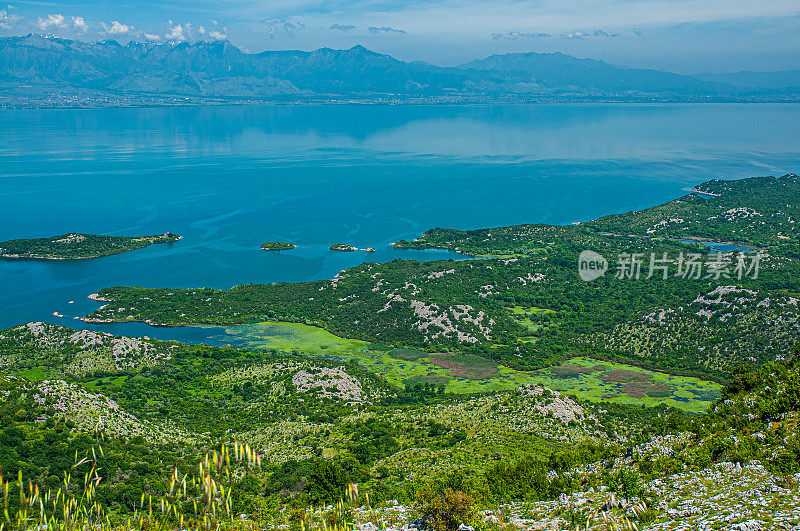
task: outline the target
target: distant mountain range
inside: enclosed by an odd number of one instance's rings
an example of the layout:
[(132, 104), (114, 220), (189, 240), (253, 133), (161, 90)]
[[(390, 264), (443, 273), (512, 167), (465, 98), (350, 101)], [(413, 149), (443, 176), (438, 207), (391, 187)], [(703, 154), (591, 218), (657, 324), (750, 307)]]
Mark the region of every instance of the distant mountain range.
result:
[(108, 103), (185, 99), (289, 101), (525, 101), (554, 100), (709, 101), (795, 101), (800, 99), (800, 71), (750, 72), (688, 76), (655, 70), (619, 68), (603, 61), (576, 58), (560, 53), (521, 53), (496, 55), (455, 67), (441, 67), (422, 62), (406, 62), (357, 46), (343, 51), (324, 48), (313, 51), (267, 51), (255, 54), (245, 53), (227, 41), (186, 43), (129, 43), (124, 46), (115, 41), (85, 42), (32, 34), (22, 37), (0, 37), (0, 105)]

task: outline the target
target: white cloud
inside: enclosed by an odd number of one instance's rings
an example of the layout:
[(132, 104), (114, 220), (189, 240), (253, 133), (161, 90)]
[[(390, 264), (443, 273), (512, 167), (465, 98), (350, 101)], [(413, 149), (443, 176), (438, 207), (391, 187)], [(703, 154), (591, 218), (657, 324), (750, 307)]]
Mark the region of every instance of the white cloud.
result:
[(168, 23), (167, 31), (164, 37), (166, 40), (173, 41), (188, 41), (191, 37), (191, 23), (179, 24), (174, 24), (171, 19)]
[(87, 24), (83, 18), (78, 16), (72, 16), (71, 19), (75, 30), (81, 33), (86, 33), (89, 28)]
[(161, 37), (160, 36), (156, 34), (144, 33), (143, 35), (146, 40), (151, 41), (161, 41)]
[(120, 35), (129, 33), (132, 29), (132, 26), (127, 25), (115, 20), (109, 25), (103, 22), (99, 22), (104, 31), (108, 35)]
[(36, 24), (40, 30), (45, 31), (54, 28), (62, 28), (66, 27), (65, 21), (65, 17), (60, 14), (50, 14), (45, 17), (38, 17)]
[[(382, 51), (404, 59), (420, 59), (454, 65), (488, 53), (519, 51), (534, 45), (538, 51), (557, 51), (594, 56), (623, 64), (647, 65), (652, 58), (667, 58), (654, 66), (675, 68), (683, 59), (670, 51), (673, 46), (680, 47), (684, 57), (719, 55), (732, 58), (737, 54), (753, 58), (774, 54), (776, 58), (768, 65), (791, 61), (797, 54), (798, 0), (571, 0), (565, 4), (564, 0), (414, 0), (407, 2), (380, 0), (272, 0), (223, 0), (217, 3), (201, 2), (210, 9), (198, 11), (196, 23), (203, 23), (204, 33), (195, 25), (190, 36), (187, 24), (153, 25), (146, 28), (160, 39), (188, 40), (230, 37), (237, 45), (259, 51), (271, 45), (306, 49), (351, 44), (349, 37), (366, 34), (376, 41), (383, 35)], [(103, 31), (94, 17), (85, 20), (90, 29), (84, 33), (68, 15), (60, 23), (56, 15), (44, 16), (49, 12), (75, 14), (63, 7), (44, 7), (75, 2), (28, 1), (23, 22), (13, 24), (10, 10), (0, 11), (1, 33), (36, 31), (95, 36), (94, 30)], [(175, 17), (174, 2), (149, 3), (149, 21)], [(125, 38), (135, 34), (144, 41), (143, 22), (138, 22)], [(382, 29), (406, 30), (407, 36)], [(222, 21), (230, 23), (230, 32), (222, 28)], [(697, 55), (687, 51), (693, 46), (699, 47)], [(746, 69), (759, 69), (757, 64), (748, 64)], [(211, 37), (212, 28), (221, 34)], [(610, 39), (614, 31), (622, 36)]]
[(527, 32), (509, 31), (511, 32), (499, 33), (492, 33), (491, 35), (492, 39), (497, 40), (509, 40), (530, 39), (534, 39), (550, 37), (550, 34), (541, 32)]
[[(207, 28), (204, 26), (199, 26), (197, 31), (200, 35), (208, 37), (208, 40), (224, 40), (228, 38), (227, 32), (227, 28), (223, 27), (220, 30), (212, 28)], [(209, 20), (214, 26), (218, 26), (219, 23), (215, 20)]]
[(386, 33), (395, 33), (406, 34), (406, 30), (398, 29), (392, 27), (386, 26), (378, 27), (374, 26), (370, 26), (368, 29), (369, 33), (373, 34)]
[(578, 31), (563, 33), (561, 35), (562, 38), (573, 39), (596, 38), (610, 38), (619, 37), (621, 34), (618, 32), (612, 32), (610, 33), (603, 30), (598, 29), (591, 32), (584, 32)]
[[(4, 10), (0, 10), (0, 29), (5, 30), (10, 30), (13, 25), (20, 21), (23, 17), (16, 15), (7, 13), (7, 10), (3, 9)], [(14, 7), (9, 4), (8, 8), (11, 9)]]
[(261, 20), (260, 23), (266, 26), (267, 38), (272, 39), (281, 34), (285, 34), (289, 37), (293, 37), (296, 30), (300, 29), (305, 27), (303, 23), (290, 17), (281, 17), (275, 18)]
[[(766, 0), (759, 2), (742, 0), (572, 0), (567, 8), (563, 0), (476, 0), (469, 2), (457, 2), (453, 0), (434, 0), (423, 2), (396, 3), (389, 7), (382, 5), (376, 10), (373, 0), (362, 0), (348, 5), (347, 9), (333, 11), (323, 17), (332, 23), (345, 17), (350, 23), (360, 25), (377, 16), (388, 26), (405, 29), (415, 35), (439, 35), (443, 34), (442, 21), (447, 21), (446, 35), (458, 38), (474, 38), (494, 32), (502, 33), (509, 28), (534, 27), (555, 35), (574, 32), (588, 23), (597, 28), (611, 27), (628, 31), (634, 29), (647, 31), (654, 27), (671, 27), (678, 24), (693, 24), (779, 17), (795, 17), (798, 12), (798, 0)], [(322, 8), (322, 0), (313, 6)]]

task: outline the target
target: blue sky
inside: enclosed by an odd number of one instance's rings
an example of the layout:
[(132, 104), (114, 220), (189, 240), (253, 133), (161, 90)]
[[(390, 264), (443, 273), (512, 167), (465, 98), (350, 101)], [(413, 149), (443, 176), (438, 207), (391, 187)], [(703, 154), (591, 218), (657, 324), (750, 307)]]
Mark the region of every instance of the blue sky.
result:
[(203, 40), (226, 39), (252, 53), (268, 49), (313, 49), (321, 47), (347, 48), (356, 44), (406, 60), (422, 60), (444, 65), (453, 65), (492, 54), (525, 51), (559, 51), (580, 57), (604, 59), (622, 66), (652, 67), (686, 73), (800, 68), (800, 2), (796, 0), (417, 0), (402, 1), (394, 0), (227, 0), (57, 1), (35, 0), (0, 4), (0, 35), (17, 35), (35, 32), (88, 40)]

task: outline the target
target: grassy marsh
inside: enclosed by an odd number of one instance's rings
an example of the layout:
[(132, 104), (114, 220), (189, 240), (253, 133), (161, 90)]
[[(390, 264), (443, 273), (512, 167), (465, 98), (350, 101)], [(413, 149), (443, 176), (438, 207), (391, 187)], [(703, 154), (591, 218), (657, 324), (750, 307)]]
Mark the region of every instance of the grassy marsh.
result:
[(600, 361), (586, 357), (572, 358), (560, 367), (529, 371), (518, 371), (479, 356), (448, 353), (430, 353), (412, 349), (396, 348), (369, 342), (338, 337), (320, 328), (298, 323), (264, 322), (257, 324), (228, 327), (225, 332), (232, 342), (252, 348), (262, 348), (339, 360), (354, 360), (367, 369), (379, 374), (392, 384), (399, 386), (426, 382), (444, 386), (448, 393), (467, 394), (510, 390), (526, 384), (538, 384), (588, 400), (652, 406), (665, 404), (691, 412), (703, 412), (719, 395), (720, 386), (715, 383), (691, 377), (669, 375), (619, 363)]

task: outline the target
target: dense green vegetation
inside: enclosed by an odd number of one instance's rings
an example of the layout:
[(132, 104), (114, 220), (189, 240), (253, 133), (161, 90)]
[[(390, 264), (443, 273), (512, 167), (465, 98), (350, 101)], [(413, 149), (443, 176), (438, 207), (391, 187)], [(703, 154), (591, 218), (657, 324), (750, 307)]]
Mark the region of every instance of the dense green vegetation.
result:
[(769, 249), (777, 254), (796, 257), (800, 240), (797, 224), (800, 220), (800, 176), (789, 174), (779, 178), (764, 177), (736, 180), (711, 180), (694, 188), (707, 194), (693, 193), (662, 205), (565, 227), (541, 225), (528, 225), (463, 231), (437, 228), (425, 232), (423, 236), (412, 241), (400, 240), (394, 246), (408, 248), (446, 248), (473, 255), (528, 255), (546, 253), (559, 237), (586, 243), (593, 238), (601, 239), (605, 236), (704, 240), (739, 243)]
[(261, 244), (260, 249), (268, 251), (273, 251), (290, 250), (296, 248), (297, 246), (291, 243), (283, 242), (266, 242)]
[(335, 243), (337, 244), (332, 244), (329, 248), (332, 250), (338, 251), (349, 252), (355, 251), (358, 249), (357, 248), (351, 245), (343, 243)]
[(766, 249), (773, 253), (796, 258), (800, 257), (800, 237), (797, 224), (800, 220), (800, 176), (789, 174), (779, 178), (763, 177), (733, 181), (716, 180), (708, 181), (694, 189), (707, 194), (691, 194), (662, 205), (641, 211), (601, 218), (584, 225), (593, 230), (653, 237), (678, 238), (693, 238), (725, 242), (734, 242)]
[(80, 259), (93, 258), (135, 250), (154, 244), (174, 242), (181, 238), (171, 233), (159, 235), (129, 237), (71, 233), (48, 238), (20, 239), (0, 242), (0, 258), (11, 259)]
[[(487, 470), (498, 459), (519, 459), (531, 452), (546, 456), (565, 446), (598, 439), (618, 445), (641, 432), (652, 417), (665, 416), (669, 410), (663, 407), (653, 410), (577, 401), (539, 387), (523, 387), (518, 391), (485, 395), (453, 395), (431, 384), (412, 384), (401, 390), (355, 364), (262, 351), (124, 338), (39, 323), (32, 323), (0, 333), (0, 365), (7, 376), (0, 379), (2, 425), (8, 444), (0, 460), (5, 473), (21, 471), (43, 481), (52, 476), (60, 477), (76, 449), (80, 454), (103, 438), (116, 444), (147, 444), (166, 468), (219, 443), (237, 440), (257, 449), (269, 474), (260, 484), (259, 494), (275, 501), (294, 496), (294, 484), (308, 484), (300, 479), (319, 473), (333, 475), (337, 480), (329, 487), (310, 484), (301, 499), (307, 502), (331, 501), (349, 481), (374, 487), (376, 499), (414, 499), (413, 488), (434, 471), (441, 475), (460, 470)], [(61, 440), (47, 430), (57, 430), (70, 453), (48, 465), (46, 447), (41, 447), (42, 456), (32, 453), (40, 440)], [(166, 469), (157, 467), (146, 470), (158, 475)]]
[[(347, 531), (366, 521), (399, 530), (411, 518), (424, 517), (430, 531), (456, 531), (462, 522), (482, 531), (497, 531), (528, 522), (557, 529), (727, 528), (754, 517), (762, 528), (789, 529), (800, 524), (796, 509), (800, 501), (800, 265), (797, 250), (800, 179), (790, 176), (704, 183), (698, 192), (657, 207), (567, 227), (531, 225), (469, 231), (434, 229), (397, 247), (454, 249), (481, 259), (420, 262), (403, 260), (352, 267), (329, 281), (239, 286), (229, 290), (109, 287), (93, 297), (108, 303), (86, 318), (98, 322), (141, 320), (154, 324), (225, 324), (231, 348), (123, 337), (32, 322), (0, 332), (0, 493), (4, 507), (0, 529), (245, 529), (274, 527)], [(701, 240), (720, 240), (766, 249), (758, 274), (735, 274), (744, 253), (713, 254)], [(712, 274), (684, 275), (685, 261), (669, 263), (655, 275), (646, 274), (651, 256), (692, 256)], [(589, 282), (579, 278), (578, 257), (586, 249), (607, 258), (608, 272)], [(629, 275), (625, 260), (641, 253), (642, 275)], [(717, 379), (724, 386), (691, 377), (687, 373)]]
[[(153, 347), (168, 349), (175, 356), (143, 369), (118, 370), (115, 374), (72, 376), (58, 389), (48, 379), (38, 382), (15, 376), (0, 378), (0, 467), (8, 482), (6, 529), (25, 529), (19, 518), (38, 519), (38, 511), (20, 511), (15, 490), (21, 484), (26, 504), (49, 489), (100, 504), (91, 512), (76, 512), (72, 518), (90, 518), (111, 528), (133, 518), (133, 527), (187, 527), (172, 519), (212, 517), (205, 525), (198, 520), (188, 528), (238, 527), (232, 515), (243, 514), (262, 525), (287, 524), (322, 528), (321, 520), (350, 529), (353, 521), (376, 519), (360, 510), (354, 482), (377, 508), (394, 499), (416, 507), (405, 516), (427, 515), (435, 529), (450, 529), (463, 522), (484, 527), (480, 510), (512, 501), (532, 504), (530, 511), (546, 509), (549, 516), (579, 523), (592, 519), (585, 512), (567, 513), (538, 501), (561, 499), (574, 493), (612, 492), (621, 498), (637, 498), (642, 506), (629, 517), (643, 523), (671, 517), (653, 509), (660, 501), (651, 486), (670, 477), (691, 477), (722, 463), (761, 462), (771, 474), (785, 477), (800, 471), (800, 444), (796, 429), (800, 407), (800, 348), (756, 369), (741, 366), (733, 374), (721, 398), (706, 414), (691, 416), (664, 408), (593, 407), (537, 387), (480, 397), (457, 397), (428, 386), (408, 393), (374, 394), (372, 404), (302, 391), (289, 380), (262, 379), (264, 363), (290, 365), (293, 376), (309, 369), (308, 361), (270, 353), (153, 342)], [(19, 369), (27, 369), (23, 355), (41, 349), (54, 353), (67, 346), (70, 331), (53, 326), (32, 338), (29, 329), (4, 331), (4, 353), (16, 341)], [(189, 480), (185, 491), (175, 487), (200, 458), (222, 489), (217, 501), (204, 502), (203, 481)], [(213, 430), (212, 414), (230, 420), (253, 410), (245, 426), (232, 422), (226, 430)], [(304, 508), (344, 499), (349, 491), (351, 501), (320, 514)], [(154, 389), (168, 389), (174, 377), (192, 397), (179, 397), (173, 392), (151, 394)], [(375, 377), (346, 365), (361, 381), (372, 381), (376, 391), (386, 390)], [(207, 450), (229, 440), (250, 442), (201, 457)], [(205, 402), (208, 412), (177, 413), (194, 402)], [(117, 402), (89, 400), (100, 388)], [(173, 435), (211, 427), (212, 431), (179, 438)], [(65, 385), (81, 389), (81, 395), (67, 395)], [(288, 406), (274, 418), (265, 410)], [(136, 424), (154, 427), (150, 432), (133, 430)], [(149, 403), (158, 398), (180, 405)], [(609, 503), (606, 498), (590, 498), (592, 503)], [(111, 343), (85, 353), (98, 354)], [(65, 474), (77, 477), (65, 484)], [(93, 481), (80, 482), (80, 473)], [(124, 380), (140, 380), (128, 387)], [(30, 360), (48, 359), (36, 354)]]
[[(433, 352), (445, 350), (494, 359), (509, 367), (531, 369), (557, 364), (573, 356), (586, 355), (721, 380), (730, 368), (753, 357), (758, 364), (773, 358), (800, 338), (797, 300), (800, 295), (800, 261), (791, 249), (798, 236), (800, 184), (794, 175), (778, 179), (763, 178), (707, 183), (701, 186), (720, 195), (701, 199), (696, 193), (659, 207), (572, 226), (527, 225), (467, 231), (434, 229), (412, 242), (398, 242), (398, 247), (441, 247), (486, 257), (480, 260), (422, 262), (399, 260), (381, 264), (365, 264), (343, 271), (332, 280), (292, 284), (244, 285), (229, 290), (108, 288), (99, 293), (109, 303), (88, 317), (97, 322), (138, 320), (161, 324), (242, 324), (270, 320), (305, 323), (320, 326), (336, 335)], [(689, 240), (694, 236), (743, 241), (769, 250), (759, 261), (756, 279), (753, 256), (737, 251), (724, 254), (712, 253), (708, 247)], [(588, 283), (578, 276), (578, 256), (588, 248), (608, 259), (608, 273)], [(695, 220), (676, 232), (667, 231), (671, 219)], [(641, 261), (639, 275), (624, 261), (635, 253)], [(665, 256), (672, 260), (661, 270), (649, 269)], [(699, 269), (690, 271), (685, 263), (692, 259)], [(705, 219), (715, 232), (705, 230)], [(719, 299), (719, 289), (729, 290)], [(737, 302), (746, 293), (747, 302)]]
[(72, 473), (76, 455), (84, 456), (91, 453), (92, 448), (103, 445), (103, 468), (112, 472), (103, 482), (97, 493), (98, 501), (111, 508), (129, 512), (139, 503), (142, 492), (148, 489), (162, 492), (166, 490), (166, 481), (175, 465), (185, 465), (187, 457), (193, 460), (191, 448), (162, 441), (155, 447), (140, 436), (111, 439), (90, 431), (75, 431), (76, 425), (70, 420), (61, 416), (48, 404), (41, 405), (18, 381), (0, 380), (0, 393), (6, 395), (0, 405), (0, 463), (4, 476), (14, 479), (21, 473), (24, 478), (32, 480), (42, 489), (58, 489), (66, 473)]
[[(291, 352), (345, 362), (356, 362), (363, 367), (378, 374), (397, 387), (406, 387), (421, 384), (444, 386), (445, 392), (456, 394), (470, 394), (512, 390), (527, 384), (537, 384), (587, 400), (654, 406), (660, 403), (692, 412), (703, 412), (718, 396), (718, 386), (714, 383), (695, 378), (648, 371), (628, 365), (582, 357), (571, 358), (566, 365), (531, 371), (521, 371), (500, 365), (497, 361), (467, 353), (439, 353), (407, 348), (394, 348), (388, 345), (338, 337), (318, 327), (293, 323), (266, 322), (225, 328), (225, 333), (214, 337), (214, 341), (253, 348)], [(630, 377), (625, 382), (613, 376), (622, 371)]]
[(800, 472), (800, 438), (797, 428), (800, 417), (800, 348), (796, 348), (793, 355), (786, 356), (785, 360), (769, 362), (758, 368), (748, 365), (741, 365), (734, 371), (720, 401), (704, 416), (691, 422), (691, 430), (702, 444), (692, 448), (687, 446), (687, 452), (699, 465), (705, 460), (742, 462), (754, 459), (761, 460), (771, 471), (781, 474), (795, 474)]

